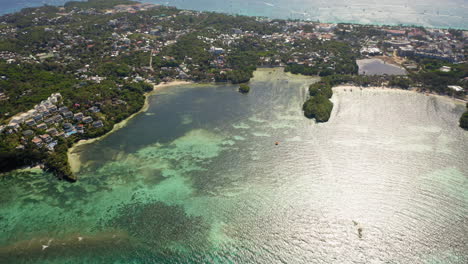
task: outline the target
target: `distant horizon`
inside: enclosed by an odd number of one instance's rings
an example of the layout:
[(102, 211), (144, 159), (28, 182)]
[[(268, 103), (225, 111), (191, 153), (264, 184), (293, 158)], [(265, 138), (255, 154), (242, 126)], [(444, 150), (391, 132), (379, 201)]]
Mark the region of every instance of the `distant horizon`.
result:
[[(272, 19), (297, 20), (314, 22), (318, 21), (324, 23), (338, 23), (382, 26), (394, 26), (417, 27), (444, 29), (468, 30), (468, 18), (464, 16), (464, 12), (461, 13), (460, 21), (456, 24), (444, 25), (435, 23), (431, 24), (420, 23), (416, 23), (408, 21), (382, 21), (377, 18), (381, 16), (373, 18), (365, 18), (361, 21), (357, 21), (348, 18), (344, 14), (344, 18), (334, 17), (339, 20), (326, 19), (326, 11), (318, 12), (316, 16), (312, 17), (305, 12), (301, 14), (290, 10), (289, 17), (284, 15), (284, 11), (279, 12), (275, 9), (283, 8), (275, 5), (280, 5), (283, 0), (272, 0), (275, 4), (259, 1), (252, 1), (246, 4), (244, 3), (251, 1), (235, 0), (230, 2), (229, 9), (225, 4), (211, 5), (214, 0), (203, 0), (187, 2), (180, 0), (165, 1), (155, 0), (136, 0), (137, 2), (159, 4), (167, 6), (173, 6), (183, 10), (187, 10), (211, 12), (223, 13), (233, 15), (241, 15), (259, 17), (264, 17)], [(34, 0), (17, 2), (13, 2), (5, 0), (0, 0), (0, 6), (2, 6), (1, 16), (18, 12), (25, 8), (35, 8), (47, 5), (61, 6), (72, 0)], [(371, 12), (379, 12), (379, 15), (384, 14), (376, 5), (376, 11), (368, 11)], [(329, 9), (330, 7), (321, 8), (319, 5), (314, 11), (321, 9)], [(331, 10), (328, 12), (332, 13), (340, 11), (337, 6), (336, 10)], [(468, 9), (463, 3), (460, 9), (464, 10)], [(293, 4), (297, 2), (306, 1), (304, 0), (292, 0)], [(456, 17), (448, 14), (443, 14), (439, 16)], [(458, 2), (458, 0), (451, 0), (451, 2)], [(315, 2), (315, 0), (309, 0), (309, 2)], [(234, 7), (233, 4), (241, 5)], [(426, 15), (421, 17), (427, 19)], [(193, 2), (201, 3), (196, 5)], [(342, 0), (333, 0), (337, 2)], [(360, 5), (356, 4), (354, 8)], [(359, 2), (364, 1), (368, 0), (360, 0)], [(258, 7), (263, 4), (262, 8)]]

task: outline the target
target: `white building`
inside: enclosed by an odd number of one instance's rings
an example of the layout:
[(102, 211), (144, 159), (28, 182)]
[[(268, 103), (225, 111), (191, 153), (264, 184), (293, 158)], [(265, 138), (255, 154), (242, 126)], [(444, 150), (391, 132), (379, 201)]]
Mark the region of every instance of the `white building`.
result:
[(224, 53), (224, 49), (220, 48), (219, 48), (212, 46), (209, 51), (211, 51), (209, 52), (217, 55), (222, 54)]
[(451, 71), (451, 67), (446, 66), (442, 66), (439, 70), (443, 72), (450, 72)]
[(361, 54), (366, 55), (374, 56), (378, 55), (382, 55), (383, 54), (381, 50), (379, 48), (375, 47), (365, 47), (360, 50)]
[(448, 85), (448, 88), (453, 90), (457, 92), (465, 91), (463, 90), (465, 89), (459, 86), (454, 85), (450, 85), (449, 87)]

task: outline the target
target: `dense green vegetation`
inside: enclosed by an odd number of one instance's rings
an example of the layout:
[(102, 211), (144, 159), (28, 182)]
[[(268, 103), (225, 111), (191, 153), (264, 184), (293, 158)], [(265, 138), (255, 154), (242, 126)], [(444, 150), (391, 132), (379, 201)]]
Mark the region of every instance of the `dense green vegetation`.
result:
[(54, 151), (50, 153), (44, 158), (43, 163), (45, 167), (45, 170), (51, 172), (57, 176), (58, 178), (67, 180), (72, 181), (77, 181), (76, 175), (73, 174), (69, 165), (67, 152), (69, 147), (71, 147), (73, 140), (66, 141), (61, 139), (59, 143), (56, 147)]
[[(2, 91), (10, 96), (0, 104), (0, 121), (6, 122), (8, 118), (17, 113), (32, 109), (34, 105), (47, 98), (53, 93), (58, 92), (62, 94), (63, 99), (58, 106), (66, 106), (75, 113), (80, 112), (86, 113), (87, 109), (95, 104), (100, 107), (100, 113), (88, 113), (95, 120), (103, 120), (104, 126), (100, 128), (93, 128), (88, 124), (84, 134), (76, 134), (67, 138), (61, 138), (53, 153), (44, 148), (39, 148), (30, 142), (30, 138), (25, 138), (19, 133), (0, 133), (0, 171), (6, 171), (23, 166), (32, 166), (38, 164), (44, 164), (46, 170), (53, 172), (60, 178), (74, 180), (74, 177), (70, 170), (67, 157), (67, 149), (77, 140), (97, 137), (104, 134), (112, 129), (113, 125), (121, 121), (141, 109), (144, 103), (144, 93), (153, 89), (151, 84), (140, 82), (127, 82), (120, 80), (106, 80), (100, 83), (86, 82), (80, 82), (73, 76), (56, 69), (51, 69), (44, 64), (6, 64), (0, 62), (0, 70), (4, 77), (0, 81)], [(109, 70), (110, 79), (112, 79), (112, 73), (121, 71), (116, 65), (102, 66)], [(23, 125), (23, 129), (31, 129), (35, 132), (41, 132), (36, 128)], [(24, 148), (17, 148), (20, 143)]]
[(468, 130), (468, 102), (466, 106), (467, 108), (466, 112), (464, 112), (460, 119), (460, 127), (461, 127), (466, 130)]
[(45, 152), (41, 151), (36, 147), (29, 143), (24, 149), (12, 149), (9, 144), (2, 135), (0, 137), (0, 172), (6, 172), (19, 167), (24, 166), (33, 166), (37, 164), (46, 157)]
[(465, 77), (468, 73), (468, 69), (462, 69), (467, 66), (459, 64), (456, 67), (461, 69), (451, 76), (452, 77), (437, 81), (433, 83), (426, 81), (432, 78), (436, 79), (445, 74), (439, 71), (431, 72), (419, 72), (411, 73), (407, 76), (377, 75), (370, 76), (362, 75), (332, 75), (327, 77), (333, 86), (343, 84), (349, 84), (366, 87), (369, 86), (385, 86), (406, 89), (413, 87), (423, 91), (428, 91), (440, 94), (453, 96), (462, 98), (466, 95), (463, 91), (459, 92), (454, 91), (448, 88), (448, 85), (458, 85), (468, 90), (468, 82), (464, 81), (460, 76)]
[(239, 91), (241, 93), (249, 93), (250, 89), (250, 88), (251, 87), (246, 84), (240, 84)]
[(76, 86), (79, 82), (72, 76), (64, 74), (59, 71), (49, 71), (44, 69), (48, 66), (37, 64), (8, 64), (0, 62), (0, 71), (3, 77), (0, 81), (0, 86), (3, 92), (8, 94), (9, 99), (5, 100), (0, 103), (0, 122), (17, 113), (31, 109), (34, 105), (50, 96), (54, 92), (60, 92), (73, 97), (76, 93)]
[[(451, 64), (438, 60), (430, 59), (418, 60), (418, 62), (422, 69), (417, 72), (410, 73), (409, 77), (413, 86), (421, 87), (423, 89), (441, 94), (446, 94), (456, 96), (464, 96), (464, 92), (457, 93), (447, 87), (450, 85), (458, 85), (468, 90), (468, 82), (464, 78), (468, 77), (468, 63), (458, 64)], [(449, 72), (439, 71), (441, 66), (449, 66), (452, 70)]]
[(310, 97), (303, 105), (304, 115), (308, 118), (313, 118), (318, 122), (326, 122), (329, 120), (333, 107), (333, 103), (328, 99), (332, 97), (332, 86), (329, 80), (325, 78), (320, 81), (320, 82), (310, 85), (309, 89)]
[[(110, 71), (107, 73), (110, 78), (100, 83), (96, 83), (87, 81), (79, 81), (72, 75), (49, 69), (43, 64), (8, 64), (0, 62), (0, 71), (4, 77), (0, 82), (0, 86), (3, 92), (8, 94), (9, 99), (3, 100), (0, 106), (0, 122), (5, 121), (10, 117), (18, 113), (31, 109), (37, 104), (48, 97), (53, 93), (60, 92), (65, 100), (61, 103), (77, 112), (84, 111), (89, 107), (96, 103), (102, 106), (102, 112), (110, 117), (110, 119), (122, 119), (120, 116), (135, 112), (140, 108), (144, 100), (144, 93), (151, 90), (152, 86), (146, 83), (137, 83), (127, 82), (120, 80), (111, 80), (114, 74), (118, 75), (122, 68), (129, 67), (125, 65), (121, 66), (112, 64), (105, 64), (101, 67)], [(112, 104), (112, 99), (119, 98), (127, 103), (120, 105)]]
[(356, 74), (358, 71), (358, 67), (356, 63), (356, 59), (358, 56), (357, 51), (352, 48), (348, 43), (333, 40), (324, 42), (317, 40), (304, 40), (294, 44), (294, 52), (303, 52), (307, 54), (311, 52), (318, 52), (329, 57), (328, 60), (322, 59), (326, 56), (320, 56), (313, 61), (310, 65), (291, 63), (286, 66), (285, 71), (297, 74), (327, 76), (335, 74)]

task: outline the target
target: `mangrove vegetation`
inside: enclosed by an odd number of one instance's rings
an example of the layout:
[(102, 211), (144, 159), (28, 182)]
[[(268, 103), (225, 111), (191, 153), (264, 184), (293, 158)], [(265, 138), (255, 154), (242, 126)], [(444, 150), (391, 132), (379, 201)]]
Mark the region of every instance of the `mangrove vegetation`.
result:
[(240, 84), (239, 91), (241, 93), (245, 93), (243, 94), (248, 93), (249, 93), (250, 89), (250, 88), (251, 87), (246, 84)]

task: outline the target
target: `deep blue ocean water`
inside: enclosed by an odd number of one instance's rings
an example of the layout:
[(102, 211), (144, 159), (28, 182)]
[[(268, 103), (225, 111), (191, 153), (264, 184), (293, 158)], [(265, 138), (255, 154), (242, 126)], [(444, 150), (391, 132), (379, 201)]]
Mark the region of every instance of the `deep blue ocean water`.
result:
[[(213, 11), (237, 14), (263, 16), (274, 18), (317, 20), (324, 22), (348, 22), (368, 24), (402, 24), (419, 25), (429, 27), (459, 28), (468, 29), (468, 0), (395, 0), (389, 1), (367, 0), (249, 0), (146, 0), (142, 2), (148, 2), (173, 6), (184, 9), (189, 9), (203, 11)], [(56, 5), (64, 4), (65, 0), (22, 0), (18, 1), (0, 0), (0, 14), (13, 12), (25, 7), (36, 6), (45, 4)]]

